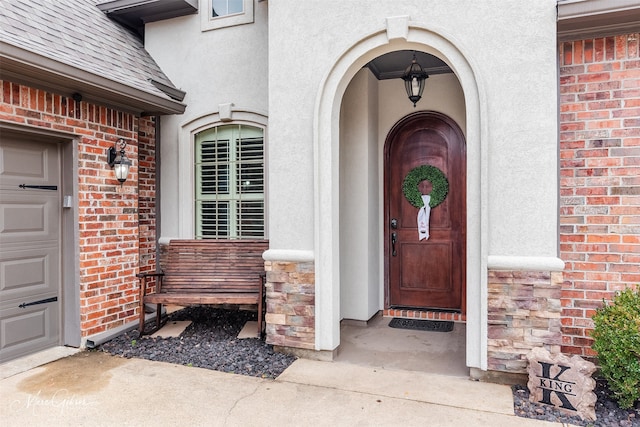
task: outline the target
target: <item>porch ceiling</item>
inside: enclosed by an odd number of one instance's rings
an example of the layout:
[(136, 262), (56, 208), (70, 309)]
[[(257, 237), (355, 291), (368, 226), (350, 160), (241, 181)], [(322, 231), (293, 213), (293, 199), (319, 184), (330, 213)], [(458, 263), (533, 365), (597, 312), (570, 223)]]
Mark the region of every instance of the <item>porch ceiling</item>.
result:
[[(401, 78), (405, 70), (411, 63), (414, 54), (414, 50), (404, 50), (388, 53), (380, 56), (366, 65), (372, 72), (378, 80)], [(415, 52), (417, 61), (429, 75), (451, 73), (452, 71), (445, 62), (430, 54), (422, 52)]]

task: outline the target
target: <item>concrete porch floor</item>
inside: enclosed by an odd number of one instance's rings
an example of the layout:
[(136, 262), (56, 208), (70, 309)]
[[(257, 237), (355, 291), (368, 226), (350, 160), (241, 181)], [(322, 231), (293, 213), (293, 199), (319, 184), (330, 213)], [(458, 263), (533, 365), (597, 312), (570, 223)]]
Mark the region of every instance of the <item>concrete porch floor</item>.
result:
[(391, 328), (388, 325), (391, 319), (378, 314), (367, 322), (344, 320), (341, 325), (341, 341), (335, 361), (363, 366), (376, 367), (395, 370), (405, 370), (460, 377), (469, 377), (469, 370), (466, 366), (466, 324), (455, 322), (453, 332), (434, 332)]

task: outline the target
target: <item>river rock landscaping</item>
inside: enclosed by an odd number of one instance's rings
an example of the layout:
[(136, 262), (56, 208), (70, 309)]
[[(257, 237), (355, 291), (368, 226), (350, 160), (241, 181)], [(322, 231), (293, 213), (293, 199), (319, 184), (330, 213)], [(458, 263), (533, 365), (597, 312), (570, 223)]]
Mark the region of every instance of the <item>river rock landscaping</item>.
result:
[(126, 358), (140, 358), (251, 376), (266, 378), (274, 378), (281, 374), (296, 358), (292, 356), (275, 352), (272, 346), (257, 338), (237, 339), (238, 334), (247, 321), (255, 319), (256, 313), (252, 311), (220, 309), (202, 306), (185, 308), (169, 315), (169, 321), (191, 320), (193, 322), (179, 337), (169, 338), (153, 338), (149, 336), (140, 337), (137, 330), (125, 333), (99, 346), (99, 350)]

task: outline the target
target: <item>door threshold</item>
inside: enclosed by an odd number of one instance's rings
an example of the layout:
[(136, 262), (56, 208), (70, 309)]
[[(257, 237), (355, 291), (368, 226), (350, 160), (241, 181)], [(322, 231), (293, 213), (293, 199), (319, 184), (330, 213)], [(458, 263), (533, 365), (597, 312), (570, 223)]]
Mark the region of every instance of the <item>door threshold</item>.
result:
[(456, 313), (460, 313), (463, 311), (459, 309), (438, 308), (430, 307), (403, 306), (399, 305), (391, 305), (388, 309), (403, 310), (409, 310), (424, 311), (429, 312), (427, 311), (439, 312)]
[(463, 323), (466, 323), (466, 314), (456, 311), (447, 311), (427, 309), (422, 309), (408, 308), (404, 309), (396, 308), (391, 308), (383, 310), (383, 317), (392, 317), (412, 319), (438, 320), (445, 321), (451, 321)]

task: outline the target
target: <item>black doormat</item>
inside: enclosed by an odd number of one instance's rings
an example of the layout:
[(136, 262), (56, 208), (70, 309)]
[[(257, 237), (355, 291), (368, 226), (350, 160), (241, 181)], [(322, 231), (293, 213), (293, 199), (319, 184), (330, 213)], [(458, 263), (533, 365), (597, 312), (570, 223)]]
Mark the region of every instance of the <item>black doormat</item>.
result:
[(389, 326), (393, 328), (404, 329), (428, 331), (443, 332), (451, 332), (454, 326), (454, 322), (448, 321), (443, 321), (421, 320), (416, 319), (394, 318), (390, 321)]

